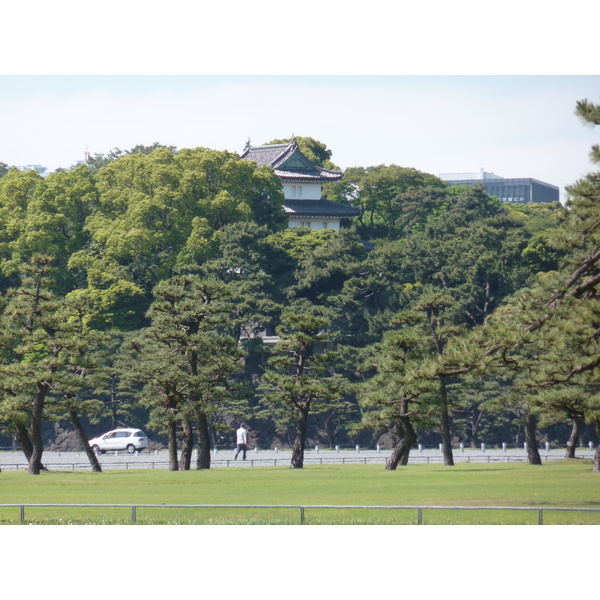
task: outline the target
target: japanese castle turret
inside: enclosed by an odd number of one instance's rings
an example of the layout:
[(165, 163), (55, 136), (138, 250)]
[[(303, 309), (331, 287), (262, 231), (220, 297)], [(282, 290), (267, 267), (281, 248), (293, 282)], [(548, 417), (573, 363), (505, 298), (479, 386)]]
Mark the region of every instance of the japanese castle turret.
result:
[(251, 147), (248, 143), (240, 158), (255, 162), (258, 166), (265, 165), (271, 167), (282, 180), (285, 201), (284, 208), (289, 220), (289, 228), (303, 226), (312, 229), (339, 229), (341, 220), (359, 216), (360, 209), (321, 198), (322, 185), (329, 182), (338, 181), (342, 178), (344, 172), (325, 169), (312, 163), (300, 150), (295, 140), (290, 143)]

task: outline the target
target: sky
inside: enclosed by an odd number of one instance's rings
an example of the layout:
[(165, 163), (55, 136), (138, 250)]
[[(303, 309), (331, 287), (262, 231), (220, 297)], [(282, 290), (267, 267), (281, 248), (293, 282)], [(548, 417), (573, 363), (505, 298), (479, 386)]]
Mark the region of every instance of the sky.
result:
[(4, 75), (0, 77), (0, 161), (10, 165), (43, 165), (51, 171), (83, 160), (86, 152), (104, 154), (115, 148), (126, 150), (140, 144), (158, 143), (183, 148), (200, 146), (241, 153), (248, 139), (255, 145), (293, 136), (310, 136), (328, 145), (334, 163), (342, 168), (391, 164), (415, 168), (431, 174), (486, 171), (508, 178), (531, 177), (563, 188), (592, 170), (588, 156), (591, 145), (598, 142), (598, 131), (583, 125), (574, 114), (575, 102), (583, 98), (600, 101), (600, 75), (280, 75)]
[(71, 166), (86, 156), (157, 142), (179, 148), (200, 146), (241, 153), (248, 139), (255, 145), (293, 136), (310, 136), (326, 144), (339, 168), (394, 164), (435, 174), (487, 171), (506, 178), (530, 177), (558, 186), (564, 201), (564, 188), (592, 170), (588, 150), (598, 139), (598, 132), (582, 124), (573, 113), (578, 99), (600, 102), (600, 81), (596, 43), (600, 4), (586, 0), (551, 4), (537, 0), (505, 0), (500, 7), (484, 8), (478, 0), (407, 2), (388, 0), (303, 0), (302, 4), (260, 0), (250, 3), (171, 0), (168, 4), (142, 0), (105, 0), (101, 7), (73, 0), (31, 1), (3, 6), (3, 32), (0, 43), (0, 161), (10, 165), (43, 165), (50, 171)]

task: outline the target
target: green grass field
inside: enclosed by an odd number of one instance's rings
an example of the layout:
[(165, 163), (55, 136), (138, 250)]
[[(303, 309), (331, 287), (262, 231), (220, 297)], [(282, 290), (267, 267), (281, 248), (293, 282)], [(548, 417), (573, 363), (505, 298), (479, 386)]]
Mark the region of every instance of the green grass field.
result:
[[(547, 463), (542, 466), (531, 466), (525, 463), (489, 464), (462, 463), (450, 468), (437, 465), (412, 465), (387, 472), (379, 465), (321, 465), (293, 471), (286, 467), (234, 468), (217, 468), (207, 471), (170, 472), (165, 470), (139, 470), (107, 471), (98, 474), (86, 471), (54, 471), (31, 477), (23, 471), (5, 471), (0, 474), (0, 504), (192, 504), (311, 505), (510, 506), (600, 508), (600, 474), (593, 473), (591, 461), (574, 460)], [(148, 508), (136, 508), (136, 523), (144, 524), (299, 524), (299, 508), (202, 508), (198, 509)], [(388, 510), (362, 509), (306, 508), (305, 524), (417, 524), (416, 509)], [(89, 508), (27, 507), (25, 517), (26, 523), (126, 524), (131, 522), (131, 508)], [(424, 509), (423, 524), (538, 524), (538, 511), (441, 510)], [(600, 512), (568, 512), (547, 510), (543, 515), (543, 524), (600, 524)], [(0, 507), (0, 524), (18, 524), (20, 515), (18, 507)]]

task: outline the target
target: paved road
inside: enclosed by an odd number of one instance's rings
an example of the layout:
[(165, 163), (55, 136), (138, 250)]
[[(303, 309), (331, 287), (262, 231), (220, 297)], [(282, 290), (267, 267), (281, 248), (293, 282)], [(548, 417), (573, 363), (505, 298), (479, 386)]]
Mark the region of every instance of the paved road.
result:
[[(316, 449), (312, 447), (305, 452), (305, 464), (354, 464), (358, 463), (377, 464), (384, 464), (390, 455), (391, 450), (342, 450)], [(289, 466), (292, 450), (249, 450), (246, 462), (239, 458), (234, 461), (234, 450), (219, 450), (211, 454), (211, 467), (222, 467)], [(168, 450), (161, 451), (143, 452), (133, 455), (123, 452), (102, 454), (100, 458), (101, 465), (105, 469), (117, 468), (124, 469), (157, 468), (168, 468)], [(454, 449), (454, 462), (506, 462), (527, 461), (525, 449), (466, 449)], [(49, 469), (82, 469), (89, 468), (89, 463), (84, 452), (54, 452), (46, 451), (43, 456), (43, 462)], [(438, 448), (421, 449), (411, 450), (410, 464), (443, 462), (442, 454)], [(0, 452), (0, 467), (4, 470), (28, 468), (23, 452), (6, 452)], [(565, 449), (554, 449), (547, 451), (543, 448), (540, 452), (543, 461), (563, 459), (565, 453)], [(593, 459), (595, 449), (583, 448), (577, 450), (577, 458)], [(193, 457), (193, 468), (195, 464), (196, 453)]]

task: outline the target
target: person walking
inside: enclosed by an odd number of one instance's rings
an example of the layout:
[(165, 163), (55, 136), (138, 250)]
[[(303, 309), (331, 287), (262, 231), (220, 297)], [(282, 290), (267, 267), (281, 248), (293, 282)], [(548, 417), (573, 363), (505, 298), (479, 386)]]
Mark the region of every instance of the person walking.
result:
[(246, 424), (242, 423), (236, 433), (237, 441), (237, 450), (234, 459), (238, 460), (236, 459), (241, 451), (243, 460), (246, 460), (246, 454), (248, 446), (248, 432)]

